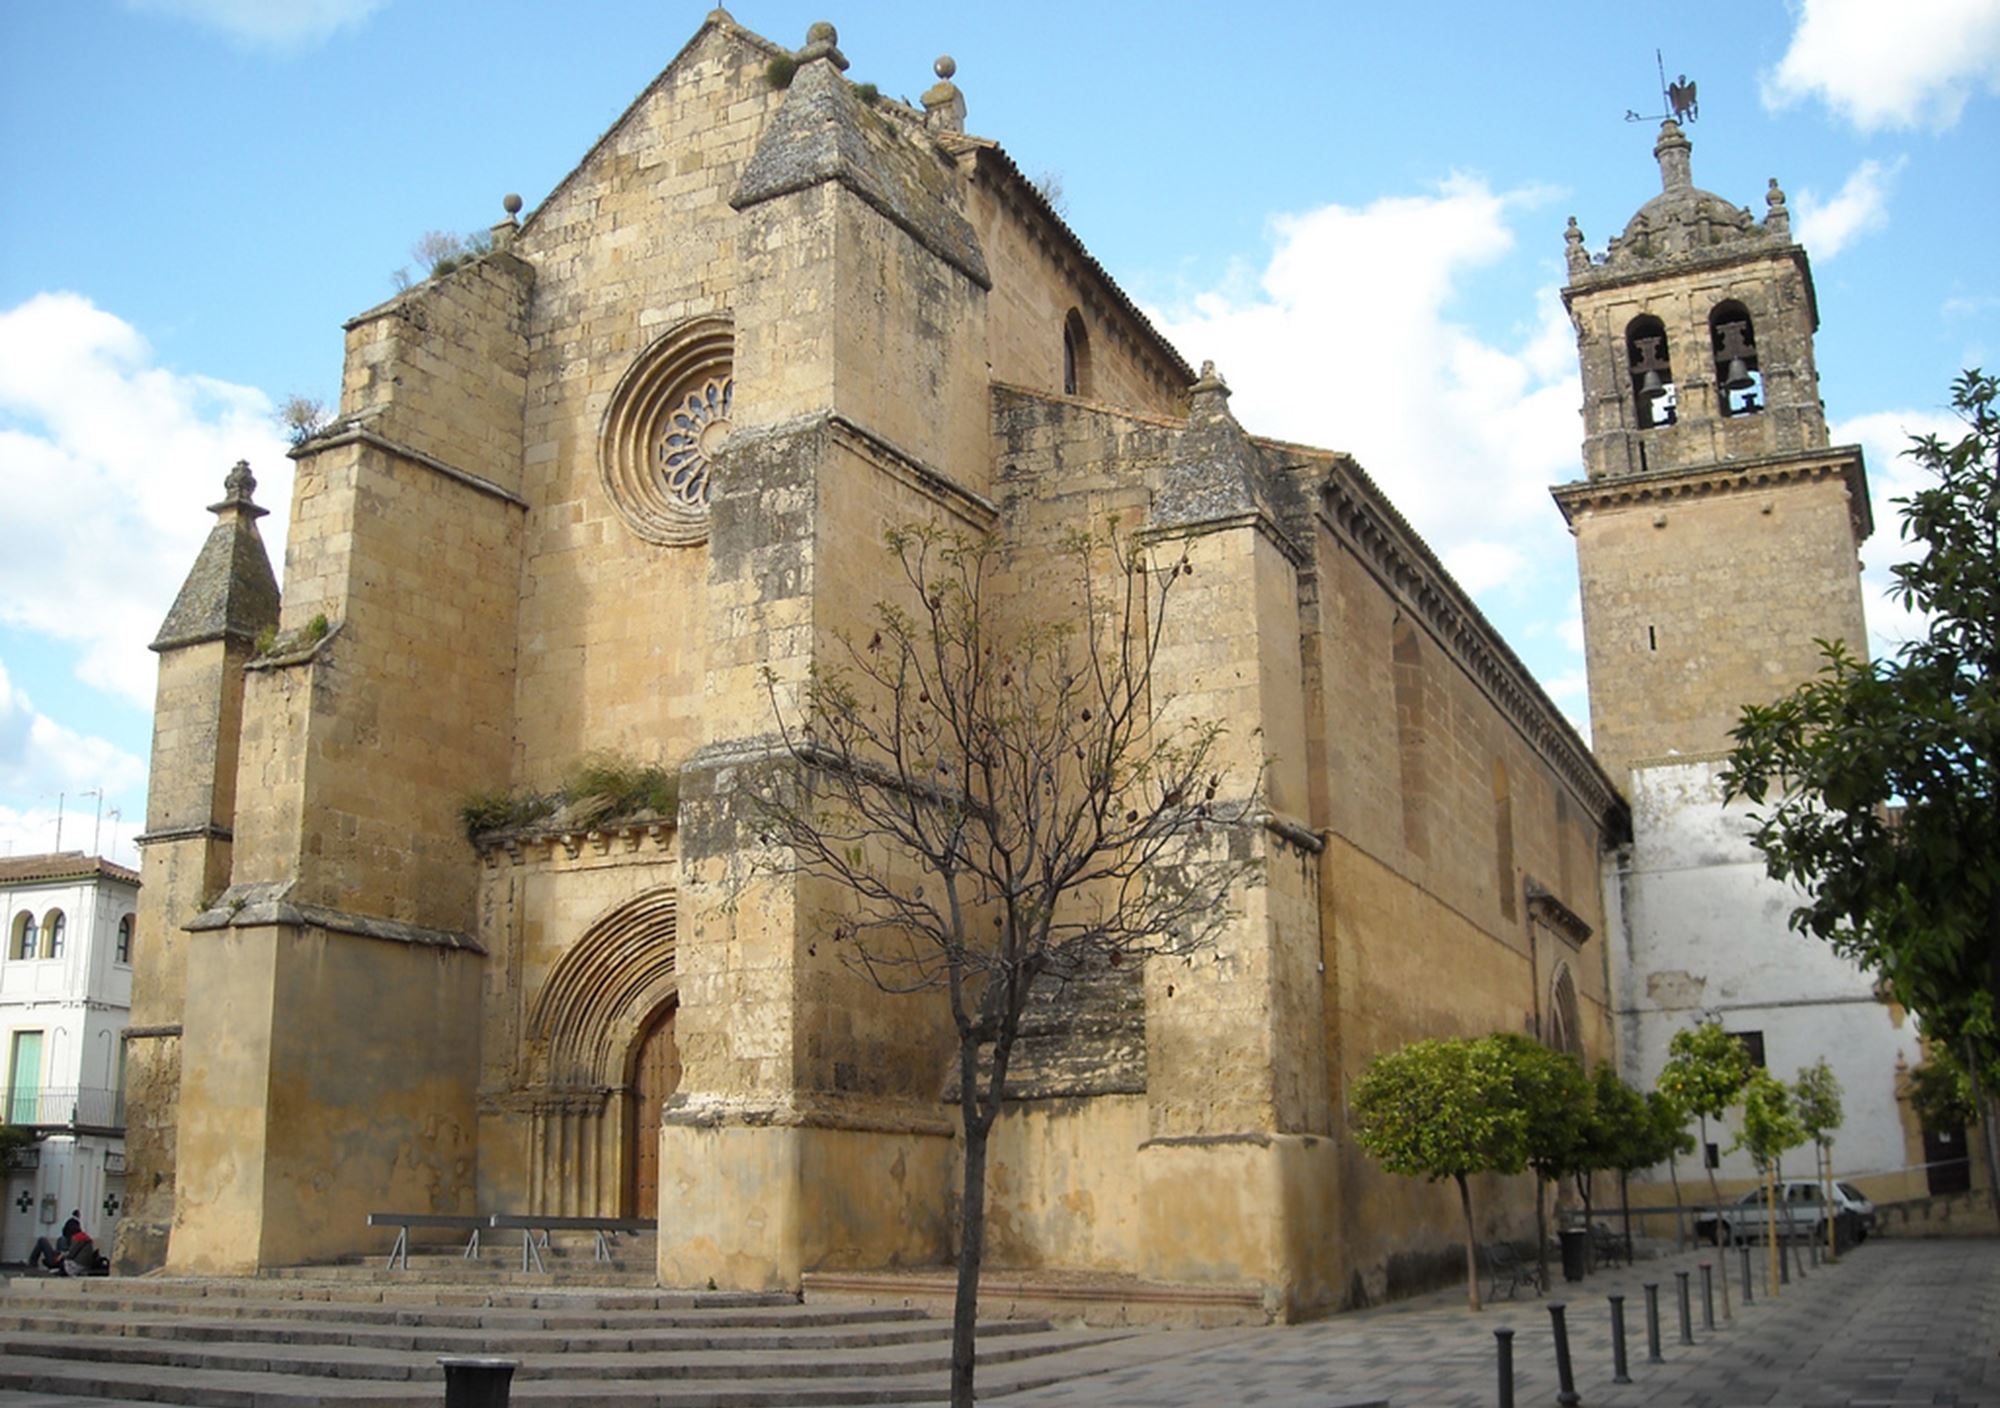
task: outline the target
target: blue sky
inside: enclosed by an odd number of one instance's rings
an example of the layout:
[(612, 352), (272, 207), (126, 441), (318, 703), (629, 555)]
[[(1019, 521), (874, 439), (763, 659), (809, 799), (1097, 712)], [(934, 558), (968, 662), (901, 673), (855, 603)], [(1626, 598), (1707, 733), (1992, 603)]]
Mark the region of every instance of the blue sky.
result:
[[(2000, 0), (1811, 0), (1706, 13), (1595, 5), (1077, 4), (745, 3), (737, 21), (794, 47), (814, 19), (833, 19), (856, 78), (914, 99), (939, 52), (954, 54), (973, 132), (999, 140), (1029, 174), (1055, 173), (1071, 225), (1194, 362), (1216, 359), (1252, 430), (1353, 451), (1430, 539), (1564, 707), (1585, 718), (1571, 545), (1545, 487), (1578, 473), (1574, 344), (1558, 300), (1566, 216), (1597, 250), (1659, 186), (1650, 150), (1661, 100), (1654, 56), (1700, 83), (1695, 182), (1759, 213), (1767, 177), (1784, 185), (1818, 282), (1822, 384), (1836, 438), (1865, 444), (1883, 526), (1867, 554), (1874, 583), (1897, 546), (1887, 498), (1910, 482), (1894, 458), (1906, 431), (1943, 426), (1947, 384), (1961, 366), (1998, 363), (1993, 231), (2000, 226)], [(418, 235), (490, 225), (509, 190), (536, 204), (699, 26), (707, 7), (654, 0), (63, 0), (0, 0), (0, 431), (0, 838), (0, 852), (48, 849), (64, 796), (64, 846), (90, 845), (99, 787), (122, 857), (142, 815), (153, 660), (145, 648), (198, 546), (229, 462), (252, 461), (276, 545), (291, 477), (271, 410), (287, 393), (336, 396), (343, 320), (387, 296)], [(1870, 593), (1871, 618), (1885, 640), (1906, 627)]]

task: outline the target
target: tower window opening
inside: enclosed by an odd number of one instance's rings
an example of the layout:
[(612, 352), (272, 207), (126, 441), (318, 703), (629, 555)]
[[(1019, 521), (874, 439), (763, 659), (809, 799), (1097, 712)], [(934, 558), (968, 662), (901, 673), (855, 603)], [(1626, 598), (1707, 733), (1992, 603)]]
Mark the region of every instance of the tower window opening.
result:
[(1627, 356), (1636, 424), (1642, 430), (1675, 424), (1677, 395), (1671, 367), (1666, 331), (1660, 319), (1650, 315), (1642, 315), (1632, 320), (1627, 329)]
[(1731, 299), (1717, 305), (1710, 317), (1710, 329), (1720, 412), (1726, 417), (1756, 414), (1764, 408), (1763, 390), (1752, 321), (1746, 307)]
[(1653, 651), (1657, 651), (1657, 636), (1656, 627), (1650, 625), (1647, 627), (1648, 645), (1649, 650)]
[(1091, 362), (1088, 333), (1080, 312), (1072, 307), (1064, 318), (1062, 355), (1063, 393), (1070, 396), (1089, 396), (1092, 392)]

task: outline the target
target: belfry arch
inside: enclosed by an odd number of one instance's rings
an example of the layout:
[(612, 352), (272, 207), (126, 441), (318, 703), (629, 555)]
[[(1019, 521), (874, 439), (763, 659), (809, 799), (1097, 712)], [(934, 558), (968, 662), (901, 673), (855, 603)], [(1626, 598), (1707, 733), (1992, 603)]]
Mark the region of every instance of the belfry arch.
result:
[[(678, 1007), (676, 890), (659, 886), (626, 900), (595, 919), (554, 965), (534, 1004), (529, 1022), (532, 1120), (528, 1195), (531, 1210), (556, 1215), (652, 1215), (652, 1208), (639, 1209), (644, 1144), (649, 1135), (656, 1142), (662, 1077), (677, 1079), (679, 1066), (673, 1020)], [(650, 1094), (650, 1126), (642, 1113), (641, 1087)]]

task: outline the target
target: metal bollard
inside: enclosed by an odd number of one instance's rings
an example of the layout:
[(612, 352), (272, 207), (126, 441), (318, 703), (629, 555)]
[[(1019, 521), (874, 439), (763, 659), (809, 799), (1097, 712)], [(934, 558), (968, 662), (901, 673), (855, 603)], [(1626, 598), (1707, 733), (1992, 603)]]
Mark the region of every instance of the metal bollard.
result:
[(1788, 1253), (1789, 1248), (1785, 1242), (1781, 1240), (1777, 1243), (1777, 1259), (1779, 1268), (1781, 1285), (1789, 1285), (1791, 1281), (1791, 1262)]
[(1712, 1263), (1706, 1259), (1699, 1263), (1703, 1302), (1703, 1330), (1711, 1333), (1716, 1330), (1713, 1274)]
[(1498, 1408), (1514, 1408), (1513, 1329), (1499, 1328), (1494, 1330), (1496, 1341), (1498, 1368)]
[(1566, 1323), (1566, 1305), (1560, 1301), (1547, 1306), (1551, 1315), (1559, 1382), (1557, 1401), (1559, 1408), (1577, 1408), (1581, 1401), (1575, 1387)]
[(1694, 1343), (1691, 1320), (1690, 1273), (1684, 1269), (1675, 1272), (1677, 1284), (1678, 1317), (1681, 1345), (1690, 1345)]
[(1662, 1363), (1664, 1359), (1661, 1349), (1661, 1338), (1658, 1305), (1658, 1283), (1644, 1283), (1647, 1321), (1648, 1363)]
[(1624, 1296), (1613, 1294), (1608, 1297), (1611, 1308), (1612, 1335), (1614, 1370), (1613, 1384), (1628, 1384), (1632, 1382), (1628, 1370), (1624, 1308)]
[(519, 1361), (484, 1357), (441, 1356), (438, 1360), (445, 1374), (445, 1408), (508, 1408), (511, 1389), (511, 1377)]
[(1754, 1304), (1753, 1279), (1750, 1248), (1745, 1245), (1738, 1248), (1741, 1259), (1741, 1269), (1743, 1288), (1743, 1298), (1746, 1306)]
[(1811, 1241), (1810, 1258), (1810, 1264), (1815, 1269), (1819, 1268), (1822, 1264), (1821, 1244), (1816, 1237)]

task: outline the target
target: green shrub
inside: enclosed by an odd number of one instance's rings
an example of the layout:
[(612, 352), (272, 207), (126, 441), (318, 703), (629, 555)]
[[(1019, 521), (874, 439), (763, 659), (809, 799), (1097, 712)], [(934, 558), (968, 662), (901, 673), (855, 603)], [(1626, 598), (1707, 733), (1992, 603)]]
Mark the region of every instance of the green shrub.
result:
[(767, 81), (773, 89), (783, 90), (788, 88), (793, 80), (798, 66), (796, 59), (789, 55), (779, 55), (771, 59), (766, 66), (765, 73)]

